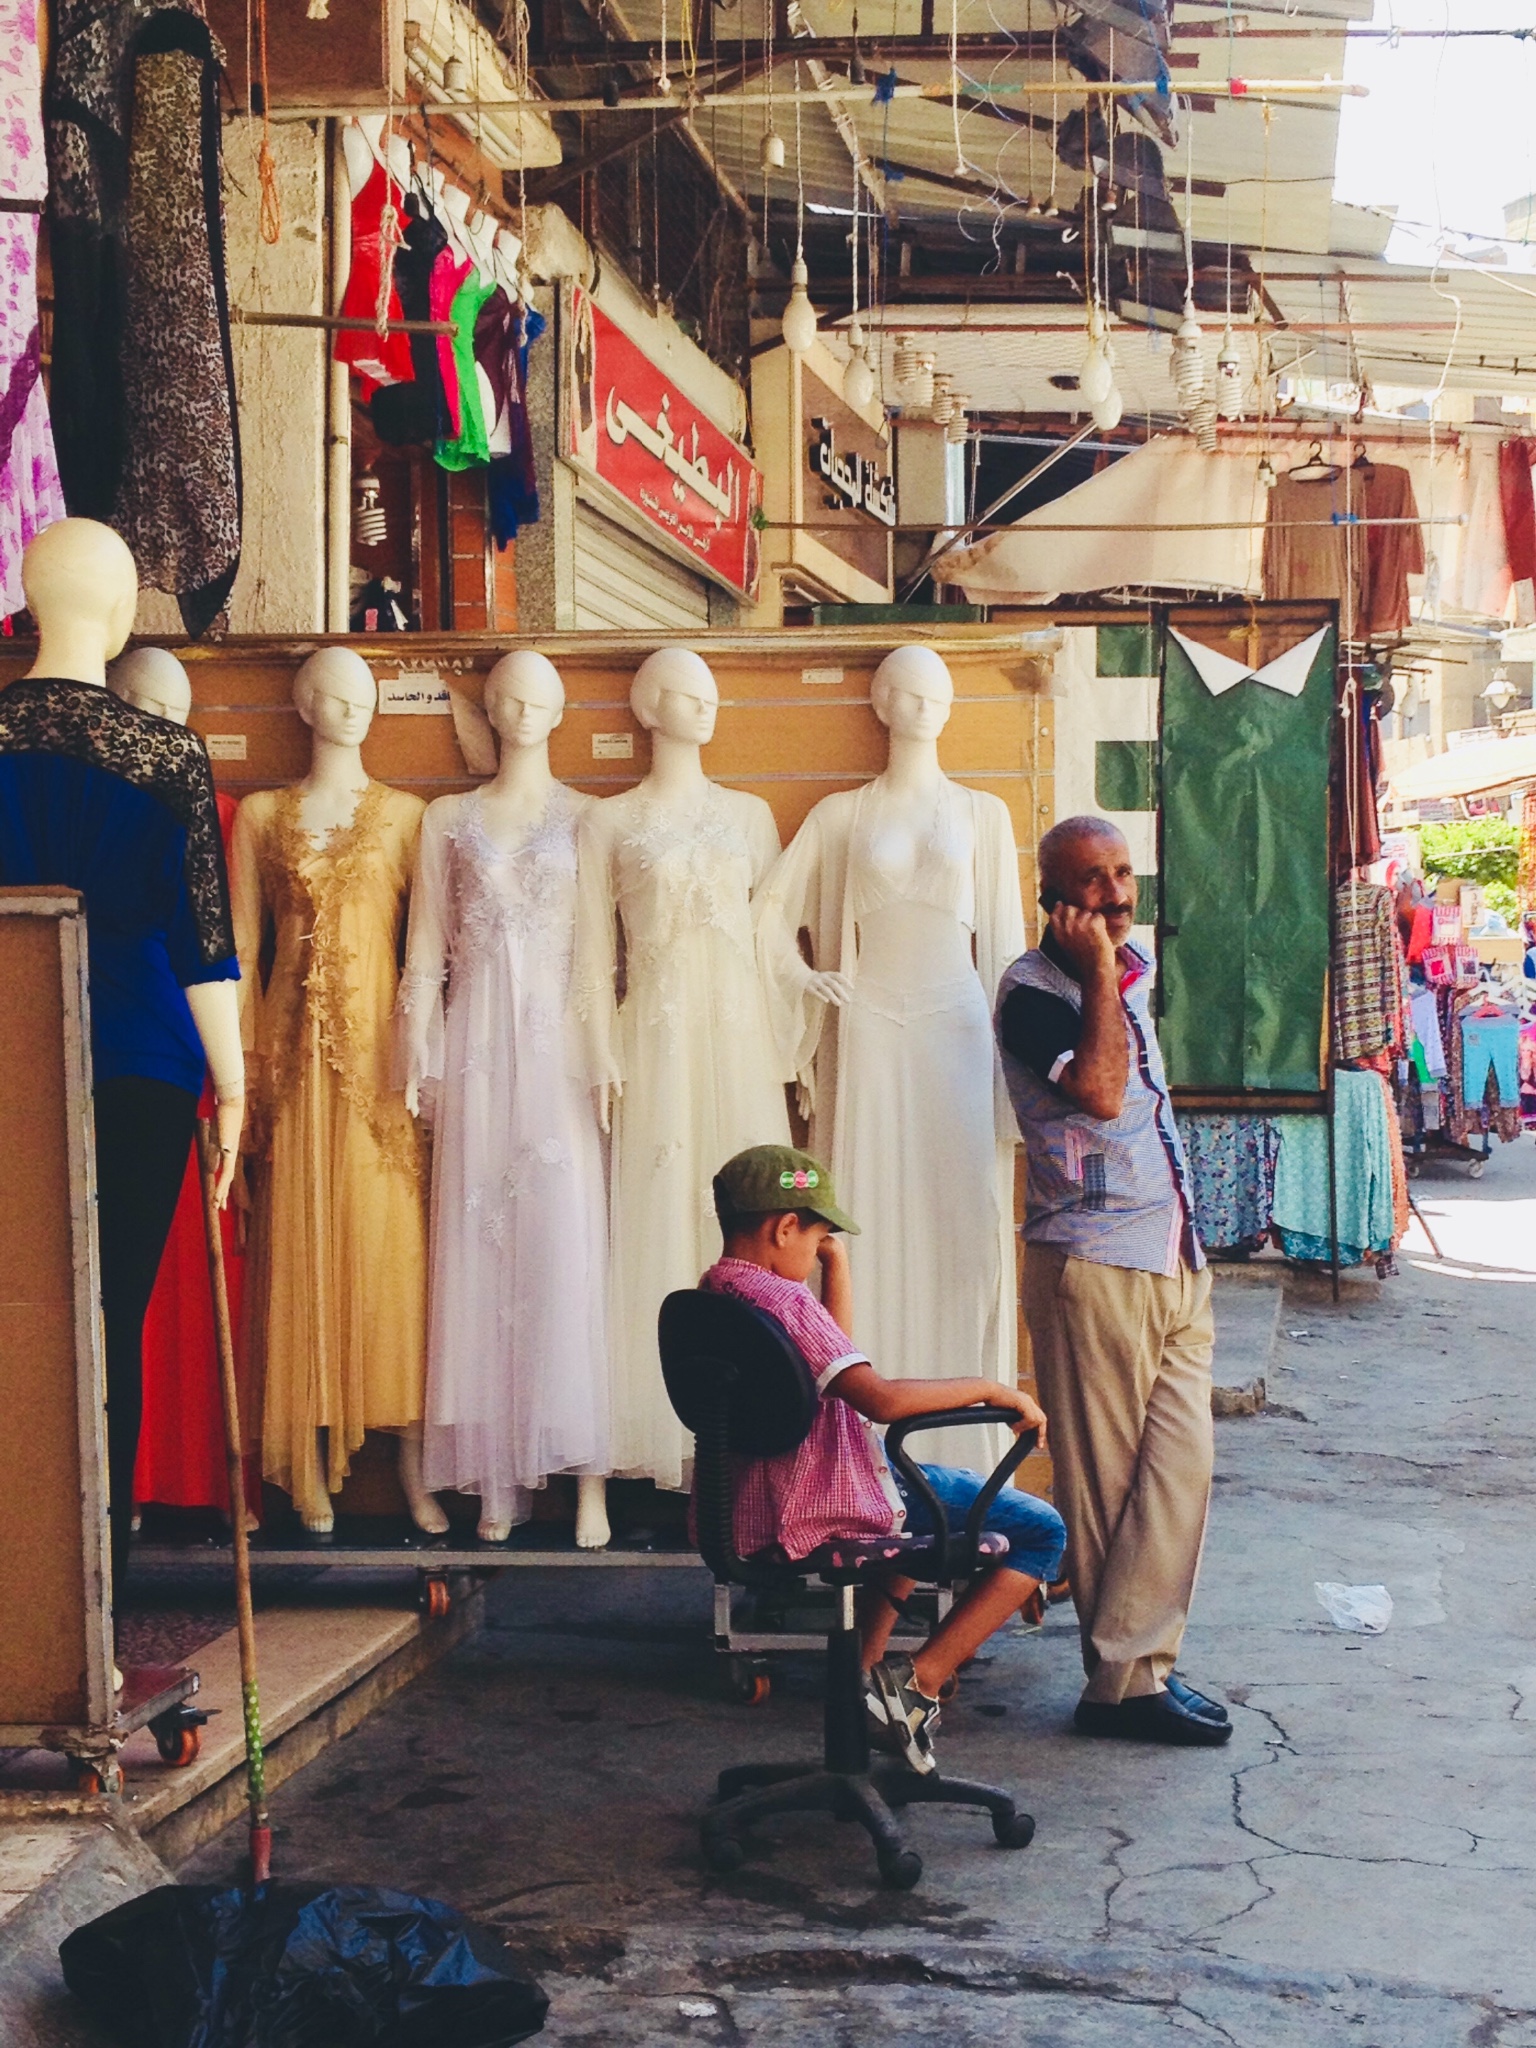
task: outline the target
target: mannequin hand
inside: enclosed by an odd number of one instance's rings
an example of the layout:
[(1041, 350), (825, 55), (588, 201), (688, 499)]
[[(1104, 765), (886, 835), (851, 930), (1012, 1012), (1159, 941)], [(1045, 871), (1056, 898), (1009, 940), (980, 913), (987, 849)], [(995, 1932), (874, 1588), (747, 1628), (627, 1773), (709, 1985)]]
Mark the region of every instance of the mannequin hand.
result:
[(846, 1005), (852, 997), (853, 985), (849, 978), (836, 971), (812, 973), (804, 984), (804, 993), (817, 1000), (838, 1007)]
[(219, 1153), (215, 1177), (215, 1204), (221, 1211), (225, 1208), (238, 1163), (240, 1137), (244, 1119), (245, 1103), (243, 1095), (218, 1103), (216, 1110), (215, 1130)]
[(419, 1117), (420, 1111), (420, 1103), (419, 1088), (417, 1083), (414, 1079), (407, 1082), (403, 1091), (405, 1106), (413, 1118)]
[(801, 1120), (809, 1124), (813, 1118), (815, 1106), (814, 1089), (804, 1081), (796, 1081), (796, 1108)]
[(1066, 903), (1058, 903), (1050, 914), (1051, 928), (1059, 947), (1070, 963), (1084, 973), (1112, 971), (1115, 964), (1115, 949), (1103, 914)]
[(594, 1093), (600, 1130), (606, 1134), (611, 1130), (612, 1107), (622, 1093), (622, 1087), (620, 1083), (605, 1081), (594, 1085)]

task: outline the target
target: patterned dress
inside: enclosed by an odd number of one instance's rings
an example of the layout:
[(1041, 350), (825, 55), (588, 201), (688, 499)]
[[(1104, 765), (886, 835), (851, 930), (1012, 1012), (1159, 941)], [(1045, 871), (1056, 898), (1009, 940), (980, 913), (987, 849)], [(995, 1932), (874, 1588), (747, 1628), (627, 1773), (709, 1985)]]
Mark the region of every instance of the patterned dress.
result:
[(406, 1077), (419, 1083), (434, 1135), (430, 1302), (424, 1470), (427, 1486), (478, 1493), (488, 1520), (526, 1520), (529, 1492), (552, 1473), (609, 1471), (609, 1379), (604, 1304), (607, 1275), (606, 1194), (598, 1124), (567, 1009), (575, 929), (577, 820), (591, 800), (556, 785), (543, 816), (518, 845), (503, 849), (487, 833), (480, 793), (443, 798), (426, 811), (411, 904), (408, 967), (399, 996)]
[[(366, 1429), (406, 1430), (423, 1416), (426, 1315), (426, 1180), (424, 1147), (400, 1092), (391, 1086), (392, 1021), (410, 876), (425, 805), (412, 795), (370, 782), (360, 797), (352, 821), (318, 843), (302, 827), (300, 789), (257, 792), (239, 806), (233, 848), (238, 936), (244, 970), (249, 1150), (254, 1154), (255, 1222), (247, 1272), (248, 1357), (262, 1396), (262, 1458), (265, 1477), (302, 1498), (339, 1490)], [(275, 953), (264, 987), (258, 969), (269, 936)], [(319, 1429), (329, 1431), (323, 1475), (316, 1446)]]
[(0, 198), (21, 203), (26, 210), (0, 211), (0, 617), (22, 610), (21, 556), (36, 532), (65, 515), (43, 382), (36, 276), (40, 212), (47, 185), (41, 114), (41, 72), (37, 45), (35, 0), (0, 0)]

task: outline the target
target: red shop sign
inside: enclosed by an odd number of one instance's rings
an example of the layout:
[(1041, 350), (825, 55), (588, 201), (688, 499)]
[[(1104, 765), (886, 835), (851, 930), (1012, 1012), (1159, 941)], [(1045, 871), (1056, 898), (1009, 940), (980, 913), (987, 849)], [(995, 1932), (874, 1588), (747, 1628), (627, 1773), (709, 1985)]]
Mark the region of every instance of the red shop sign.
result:
[(759, 538), (752, 521), (761, 499), (761, 476), (744, 449), (712, 423), (579, 286), (572, 290), (567, 356), (566, 458), (621, 497), (671, 549), (709, 576), (748, 597), (755, 594), (759, 568)]

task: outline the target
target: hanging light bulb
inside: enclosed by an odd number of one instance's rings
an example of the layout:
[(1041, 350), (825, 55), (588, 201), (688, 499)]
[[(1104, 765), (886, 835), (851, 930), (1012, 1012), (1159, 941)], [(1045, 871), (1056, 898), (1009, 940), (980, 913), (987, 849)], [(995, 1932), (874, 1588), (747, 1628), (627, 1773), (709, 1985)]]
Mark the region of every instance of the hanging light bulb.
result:
[(845, 400), (854, 410), (862, 410), (871, 403), (875, 392), (875, 376), (867, 355), (866, 338), (862, 325), (855, 314), (848, 331), (851, 354), (842, 377), (842, 393)]
[(953, 411), (945, 426), (945, 438), (947, 443), (956, 444), (965, 442), (968, 436), (969, 426), (966, 413), (967, 396), (956, 393), (953, 399)]
[(1170, 365), (1181, 408), (1187, 415), (1205, 391), (1206, 373), (1201, 332), (1192, 297), (1187, 294), (1184, 302), (1183, 317), (1172, 344)]
[(784, 345), (793, 353), (803, 356), (814, 345), (817, 334), (817, 315), (807, 293), (808, 273), (804, 258), (796, 256), (791, 269), (791, 294), (784, 311), (782, 329)]
[(919, 359), (915, 339), (912, 335), (902, 333), (894, 337), (892, 364), (892, 378), (896, 386), (904, 391), (912, 384), (917, 375)]
[(1228, 420), (1241, 419), (1243, 410), (1243, 365), (1229, 324), (1224, 333), (1216, 362), (1216, 403), (1219, 416)]
[(1256, 479), (1258, 486), (1266, 492), (1275, 488), (1278, 480), (1276, 471), (1267, 452), (1261, 455), (1257, 468)]
[(783, 138), (770, 126), (761, 138), (760, 151), (760, 166), (765, 171), (782, 169), (786, 161), (786, 150)]
[(1215, 400), (1207, 393), (1202, 393), (1191, 408), (1188, 415), (1197, 447), (1202, 452), (1214, 452), (1217, 447), (1217, 412)]
[(467, 79), (466, 68), (463, 59), (456, 55), (450, 55), (444, 63), (442, 84), (444, 92), (450, 94), (461, 92), (466, 89)]
[(373, 548), (382, 544), (387, 537), (387, 517), (380, 501), (380, 481), (375, 475), (364, 474), (357, 480), (353, 522), (353, 534), (356, 545), (361, 548)]
[(934, 400), (935, 378), (935, 357), (931, 352), (919, 351), (916, 358), (916, 369), (910, 384), (912, 403), (918, 408), (931, 407)]
[(933, 377), (930, 404), (930, 417), (935, 424), (946, 425), (954, 415), (955, 401), (952, 378), (946, 373), (938, 373)]
[(1104, 398), (1091, 406), (1091, 416), (1095, 426), (1101, 430), (1108, 431), (1118, 426), (1123, 416), (1124, 400), (1117, 386), (1112, 382)]

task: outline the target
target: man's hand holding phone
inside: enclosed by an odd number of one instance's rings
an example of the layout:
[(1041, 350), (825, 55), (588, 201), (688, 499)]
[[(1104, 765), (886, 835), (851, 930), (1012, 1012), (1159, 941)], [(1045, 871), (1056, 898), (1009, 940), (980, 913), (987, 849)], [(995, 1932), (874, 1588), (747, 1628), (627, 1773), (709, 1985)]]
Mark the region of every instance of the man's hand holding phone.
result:
[(1080, 979), (1094, 973), (1115, 972), (1116, 952), (1103, 912), (1086, 910), (1058, 899), (1050, 911), (1051, 931), (1061, 952), (1078, 972)]

